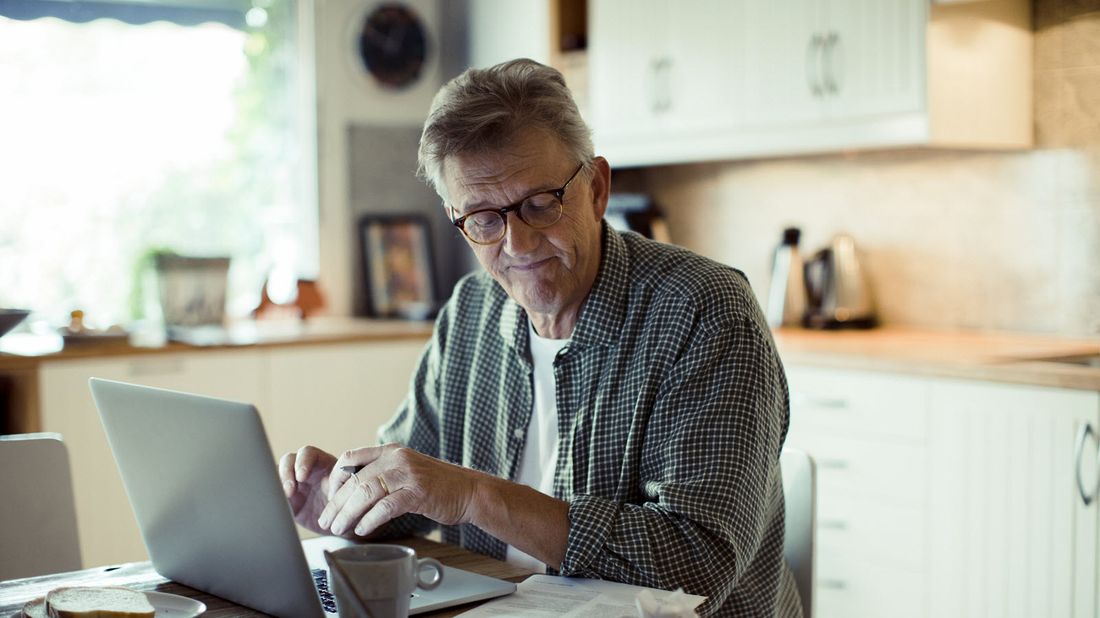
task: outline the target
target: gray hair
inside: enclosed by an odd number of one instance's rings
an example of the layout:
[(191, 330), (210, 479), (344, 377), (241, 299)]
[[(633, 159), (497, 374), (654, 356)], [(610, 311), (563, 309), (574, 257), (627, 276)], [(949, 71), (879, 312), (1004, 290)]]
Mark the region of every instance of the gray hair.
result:
[(482, 154), (502, 148), (521, 130), (531, 128), (543, 130), (559, 139), (566, 151), (579, 163), (588, 163), (594, 156), (590, 130), (582, 118), (561, 73), (555, 69), (529, 59), (515, 59), (484, 69), (469, 69), (443, 86), (433, 100), (420, 140), (418, 154), (418, 176), (430, 184), (440, 196), (444, 196), (443, 165), (446, 157), (458, 154)]

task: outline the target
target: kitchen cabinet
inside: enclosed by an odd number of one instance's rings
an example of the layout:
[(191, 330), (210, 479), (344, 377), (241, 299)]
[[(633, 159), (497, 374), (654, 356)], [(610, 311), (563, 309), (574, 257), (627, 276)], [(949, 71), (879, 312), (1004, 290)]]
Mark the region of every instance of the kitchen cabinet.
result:
[(590, 5), (589, 55), (591, 119), (597, 151), (619, 167), (874, 148), (924, 146), (983, 148), (1023, 148), (1031, 145), (1031, 36), (1029, 3), (1024, 0), (993, 0), (963, 5), (931, 5), (925, 0), (777, 0), (773, 2), (702, 0), (689, 5), (664, 1), (594, 0)]
[(409, 380), (425, 340), (418, 338), (197, 351), (43, 361), (38, 370), (41, 430), (61, 433), (69, 450), (82, 556), (86, 567), (147, 559), (145, 548), (89, 391), (88, 378), (99, 377), (249, 402), (257, 406), (275, 458), (308, 442), (337, 453), (351, 447), (375, 444), (377, 428), (391, 416), (407, 391)]
[(601, 148), (614, 143), (621, 154), (617, 164), (651, 157), (644, 153), (660, 151), (660, 156), (687, 157), (700, 141), (706, 141), (715, 131), (732, 130), (741, 117), (740, 108), (746, 92), (742, 82), (747, 61), (745, 50), (748, 0), (728, 0), (685, 4), (658, 0), (600, 0), (589, 4), (591, 25), (589, 77), (591, 117)]
[(930, 616), (1061, 616), (1082, 618), (1097, 616), (1097, 559), (1098, 555), (1097, 454), (1096, 431), (1100, 424), (1100, 395), (1094, 392), (941, 379), (931, 381), (930, 458), (935, 489), (930, 501), (931, 563), (936, 565), (931, 577)]
[(89, 389), (88, 380), (92, 376), (257, 403), (262, 415), (267, 406), (258, 354), (248, 351), (195, 352), (44, 362), (39, 370), (41, 430), (61, 433), (69, 451), (81, 553), (86, 567), (147, 559), (147, 554)]
[(927, 384), (921, 379), (887, 374), (861, 373), (806, 366), (787, 366), (791, 403), (791, 421), (787, 444), (811, 454), (817, 466), (816, 616), (853, 618), (882, 615), (886, 606), (892, 616), (926, 617), (928, 583), (927, 528), (928, 480), (927, 437)]
[(927, 18), (927, 3), (910, 0), (778, 0), (768, 3), (750, 3), (748, 16), (750, 61), (748, 65), (746, 122), (756, 128), (851, 121), (882, 115), (915, 113), (921, 111), (923, 92), (924, 31)]
[(392, 417), (408, 391), (409, 382), (424, 345), (422, 340), (392, 340), (369, 344), (347, 344), (271, 349), (266, 355), (269, 380), (271, 421), (267, 429), (275, 456), (310, 443), (336, 455), (349, 448), (376, 444), (379, 427)]
[(818, 466), (817, 615), (855, 617), (889, 614), (919, 617), (1008, 616), (1063, 616), (1096, 618), (1100, 613), (1098, 594), (1100, 531), (1100, 467), (1100, 392), (787, 364), (791, 401), (791, 426), (787, 443), (811, 454)]

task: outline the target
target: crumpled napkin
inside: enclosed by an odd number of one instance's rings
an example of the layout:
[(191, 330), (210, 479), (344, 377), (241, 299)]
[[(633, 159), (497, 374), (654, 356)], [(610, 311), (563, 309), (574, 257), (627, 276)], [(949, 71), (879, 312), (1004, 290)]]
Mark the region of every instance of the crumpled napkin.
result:
[(643, 590), (636, 595), (635, 602), (639, 618), (693, 618), (697, 615), (692, 608), (685, 602), (685, 594), (681, 587), (659, 599), (649, 590)]

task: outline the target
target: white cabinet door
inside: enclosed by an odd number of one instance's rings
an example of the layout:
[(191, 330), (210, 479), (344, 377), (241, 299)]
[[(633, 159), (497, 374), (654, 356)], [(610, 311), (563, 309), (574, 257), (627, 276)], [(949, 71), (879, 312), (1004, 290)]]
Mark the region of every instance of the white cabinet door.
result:
[(821, 79), (827, 116), (837, 121), (872, 117), (878, 115), (922, 112), (925, 107), (925, 34), (927, 18), (927, 2), (916, 0), (827, 0), (824, 5), (820, 35), (823, 39), (821, 54)]
[(265, 354), (271, 384), (269, 438), (276, 455), (310, 444), (337, 455), (346, 449), (377, 444), (377, 429), (392, 417), (407, 393), (414, 368), (425, 343), (422, 339), (348, 344), (307, 346), (272, 349)]
[[(1096, 617), (1098, 504), (1083, 505), (1077, 485), (1077, 471), (1096, 470), (1096, 443), (1092, 441), (1081, 454), (1083, 461), (1076, 461), (1075, 439), (1086, 425), (1096, 430), (1100, 415), (1100, 395), (1094, 392), (959, 381), (942, 379), (932, 382), (930, 515), (931, 519), (931, 603), (929, 615), (946, 618), (970, 616), (1055, 616)], [(1096, 474), (1082, 474), (1087, 493), (1095, 492)]]
[(676, 3), (669, 0), (597, 0), (591, 4), (589, 63), (592, 121), (597, 152), (608, 157), (613, 165), (633, 165), (705, 158), (715, 137), (731, 130), (742, 118), (741, 108), (748, 91), (744, 86), (745, 69), (749, 60), (744, 50), (748, 0), (699, 0), (689, 3)]
[(786, 445), (807, 451), (817, 464), (816, 614), (821, 618), (872, 618), (880, 615), (926, 617), (928, 557), (927, 502), (928, 485), (927, 422), (928, 384), (923, 378), (802, 366), (786, 366), (791, 402), (791, 423)]
[(822, 54), (824, 42), (820, 27), (820, 0), (773, 0), (768, 2), (748, 2), (746, 22), (750, 25), (746, 34), (748, 59), (745, 69), (746, 104), (744, 113), (747, 124), (755, 128), (798, 125), (817, 121), (822, 115), (822, 102), (825, 95), (821, 75)]
[(714, 0), (707, 2), (675, 3), (671, 7), (663, 26), (667, 31), (669, 95), (663, 112), (666, 132), (674, 139), (732, 129), (740, 119), (746, 93), (743, 84), (748, 59), (745, 49), (749, 0)]
[(250, 351), (203, 352), (155, 354), (106, 359), (51, 361), (42, 363), (39, 376), (42, 430), (61, 433), (69, 450), (82, 556), (86, 567), (149, 559), (89, 390), (88, 379), (93, 376), (256, 403), (263, 413), (266, 401), (257, 353)]
[(620, 142), (647, 144), (660, 137), (665, 110), (670, 106), (671, 89), (670, 82), (671, 65), (667, 26), (668, 4), (665, 0), (596, 0), (590, 6), (590, 75), (591, 109), (594, 138), (599, 148)]
[(748, 85), (750, 100), (747, 110), (748, 120), (754, 127), (811, 125), (891, 114), (923, 111), (924, 102), (924, 36), (927, 17), (926, 3), (916, 0), (776, 0), (768, 3), (750, 3), (748, 36), (749, 42)]

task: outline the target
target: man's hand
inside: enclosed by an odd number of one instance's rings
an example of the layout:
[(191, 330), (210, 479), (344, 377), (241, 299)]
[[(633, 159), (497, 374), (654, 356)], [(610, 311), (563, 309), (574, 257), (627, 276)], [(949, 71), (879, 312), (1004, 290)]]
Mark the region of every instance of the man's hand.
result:
[[(345, 451), (329, 468), (331, 472), (326, 482), (330, 501), (313, 525), (326, 533), (342, 535), (354, 529), (354, 535), (365, 536), (392, 519), (407, 513), (419, 514), (442, 524), (471, 523), (479, 484), (486, 474), (447, 463), (402, 446), (393, 444)], [(346, 466), (363, 467), (354, 475), (341, 469)]]
[(278, 467), (281, 480), (296, 522), (300, 525), (319, 534), (328, 534), (328, 529), (318, 526), (318, 519), (328, 502), (330, 478), (337, 460), (335, 456), (312, 446), (304, 446), (296, 452), (285, 453), (280, 459)]

